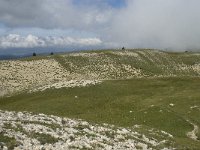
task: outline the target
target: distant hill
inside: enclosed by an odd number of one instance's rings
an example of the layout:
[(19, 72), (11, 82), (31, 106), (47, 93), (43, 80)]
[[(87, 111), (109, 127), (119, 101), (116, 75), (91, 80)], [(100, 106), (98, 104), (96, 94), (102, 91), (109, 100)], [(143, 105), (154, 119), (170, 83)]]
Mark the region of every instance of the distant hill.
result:
[[(200, 53), (193, 53), (189, 52), (179, 53), (166, 52), (157, 50), (145, 50), (138, 49), (134, 50), (123, 50), (125, 51), (117, 50), (89, 51), (57, 54), (53, 55), (43, 55), (32, 57), (20, 58), (16, 60), (0, 61), (0, 80), (2, 84), (0, 88), (2, 89), (0, 95), (4, 95), (6, 93), (12, 93), (13, 91), (29, 90), (37, 88), (43, 86), (60, 82), (72, 80), (102, 80), (125, 79), (133, 78), (152, 77), (159, 77), (190, 76), (195, 77), (200, 76)], [(3, 56), (4, 59), (13, 59), (18, 57), (7, 56)]]
[(20, 58), (20, 56), (6, 55), (0, 55), (0, 60), (7, 60)]

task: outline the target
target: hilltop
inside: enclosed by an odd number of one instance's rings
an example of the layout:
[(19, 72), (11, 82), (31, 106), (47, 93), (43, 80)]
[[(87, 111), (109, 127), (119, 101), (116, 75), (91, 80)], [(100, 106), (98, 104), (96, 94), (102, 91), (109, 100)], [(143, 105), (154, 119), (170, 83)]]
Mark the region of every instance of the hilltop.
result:
[(0, 91), (0, 95), (4, 95), (9, 94), (16, 92), (31, 90), (35, 90), (40, 87), (61, 82), (73, 80), (77, 81), (84, 80), (102, 80), (125, 79), (133, 78), (152, 77), (172, 77), (189, 76), (198, 77), (200, 74), (200, 53), (172, 53), (155, 50), (127, 50), (123, 51), (111, 50), (105, 51), (92, 51), (72, 53), (63, 54), (59, 54), (51, 56), (41, 56), (31, 57), (15, 60), (4, 61), (0, 61), (0, 78), (1, 84)]

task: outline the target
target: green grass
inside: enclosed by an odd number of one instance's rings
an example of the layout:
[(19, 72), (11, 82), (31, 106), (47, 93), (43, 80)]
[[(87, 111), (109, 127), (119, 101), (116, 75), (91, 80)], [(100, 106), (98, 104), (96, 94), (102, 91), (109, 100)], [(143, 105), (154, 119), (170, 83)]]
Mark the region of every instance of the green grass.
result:
[[(87, 53), (98, 53), (98, 56), (87, 57), (83, 56), (74, 56), (59, 54), (48, 56), (38, 56), (19, 59), (22, 61), (29, 61), (45, 59), (54, 59), (59, 63), (67, 70), (72, 73), (76, 73), (90, 79), (90, 73), (99, 75), (98, 78), (105, 79), (118, 79), (133, 76), (121, 66), (125, 65), (130, 66), (141, 70), (143, 76), (166, 76), (175, 75), (179, 77), (157, 78), (156, 77), (125, 80), (118, 80), (106, 81), (99, 85), (81, 88), (75, 88), (49, 89), (43, 92), (29, 93), (24, 93), (10, 97), (0, 98), (0, 109), (6, 110), (23, 111), (29, 111), (37, 113), (42, 113), (74, 118), (79, 118), (96, 123), (107, 123), (125, 127), (131, 127), (137, 123), (149, 128), (154, 128), (168, 132), (175, 137), (175, 146), (179, 149), (196, 149), (200, 147), (200, 142), (194, 141), (186, 137), (186, 133), (193, 130), (193, 126), (188, 121), (192, 122), (200, 127), (200, 78), (193, 76), (199, 76), (198, 72), (192, 69), (192, 65), (200, 64), (200, 53), (187, 52), (187, 53), (160, 52), (152, 50), (145, 50), (137, 49), (133, 50), (126, 50), (126, 52), (135, 52), (139, 57), (124, 55), (119, 55), (112, 52), (115, 50), (83, 51)], [(41, 135), (41, 139), (47, 139), (51, 142), (57, 141), (45, 135)], [(105, 71), (104, 65), (108, 66), (112, 63), (114, 70), (109, 67)], [(8, 138), (0, 134), (0, 141)], [(200, 131), (197, 135), (200, 140)], [(169, 106), (172, 102), (175, 106)], [(117, 52), (123, 52), (119, 50)], [(193, 106), (199, 106), (193, 108)], [(106, 74), (101, 75), (106, 72)], [(43, 142), (48, 142), (48, 140)]]
[(41, 133), (37, 133), (33, 132), (31, 133), (29, 133), (29, 137), (36, 138), (39, 142), (40, 140), (41, 145), (42, 144), (50, 143), (53, 144), (59, 141), (58, 140), (58, 139), (53, 137), (53, 136)]
[(21, 143), (19, 143), (14, 139), (16, 138), (12, 138), (5, 135), (4, 134), (3, 132), (0, 132), (0, 149), (4, 147), (2, 146), (7, 146), (8, 150), (10, 150), (15, 149), (13, 148), (17, 146)]
[[(91, 122), (100, 123), (107, 123), (119, 126), (130, 127), (136, 124), (139, 124), (165, 131), (170, 133), (175, 137), (175, 141), (180, 148), (192, 147), (193, 148), (200, 147), (200, 143), (192, 140), (185, 136), (187, 132), (193, 130), (193, 126), (186, 120), (189, 120), (200, 126), (200, 110), (197, 108), (191, 109), (190, 107), (195, 105), (200, 106), (200, 78), (185, 78), (147, 78), (124, 80), (120, 80), (106, 81), (99, 85), (81, 88), (67, 88), (47, 90), (43, 92), (38, 92), (30, 94), (26, 94), (26, 93), (10, 97), (0, 99), (0, 109), (6, 110), (25, 111), (29, 111), (39, 113), (51, 114), (61, 116), (84, 119)], [(173, 107), (168, 104), (174, 103)], [(78, 95), (78, 99), (74, 97)]]

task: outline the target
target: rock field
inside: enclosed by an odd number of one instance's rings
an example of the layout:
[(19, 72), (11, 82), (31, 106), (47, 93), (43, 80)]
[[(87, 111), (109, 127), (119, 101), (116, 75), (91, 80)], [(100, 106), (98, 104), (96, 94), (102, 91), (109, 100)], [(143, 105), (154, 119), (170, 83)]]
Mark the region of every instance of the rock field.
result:
[(139, 132), (140, 126), (136, 125), (132, 128), (123, 128), (105, 124), (100, 125), (96, 124), (89, 123), (85, 121), (81, 120), (64, 118), (59, 117), (50, 115), (38, 114), (34, 114), (26, 112), (22, 112), (0, 111), (0, 137), (5, 140), (1, 140), (0, 145), (0, 149), (6, 150), (14, 148), (15, 150), (22, 149), (38, 150), (43, 149), (57, 149), (61, 150), (72, 149), (108, 149), (106, 150), (115, 149), (144, 149), (144, 150), (157, 148), (166, 150), (165, 145), (170, 149), (170, 145), (173, 145), (173, 136), (163, 131), (159, 131), (154, 129), (149, 129), (146, 131), (149, 135), (144, 135)]

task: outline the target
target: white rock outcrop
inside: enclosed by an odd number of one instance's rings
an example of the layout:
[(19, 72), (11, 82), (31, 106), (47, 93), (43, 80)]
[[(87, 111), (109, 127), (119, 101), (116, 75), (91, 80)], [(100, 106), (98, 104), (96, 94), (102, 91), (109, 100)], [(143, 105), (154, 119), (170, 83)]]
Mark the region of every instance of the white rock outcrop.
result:
[[(164, 143), (170, 142), (166, 140), (156, 139), (145, 135), (135, 131), (135, 128), (129, 129), (131, 128), (114, 127), (116, 126), (106, 124), (100, 125), (96, 124), (92, 124), (85, 121), (59, 117), (51, 115), (49, 116), (42, 114), (33, 114), (26, 112), (19, 112), (1, 111), (0, 109), (0, 137), (14, 138), (16, 142), (13, 149), (30, 149), (34, 150), (47, 149), (57, 150), (76, 149), (108, 149), (131, 149), (129, 150), (138, 149), (153, 149), (157, 147), (164, 147)], [(8, 148), (6, 143), (1, 142), (0, 147), (2, 143), (5, 150)], [(166, 133), (161, 135), (167, 138), (170, 138)], [(137, 125), (137, 129), (139, 128)]]

